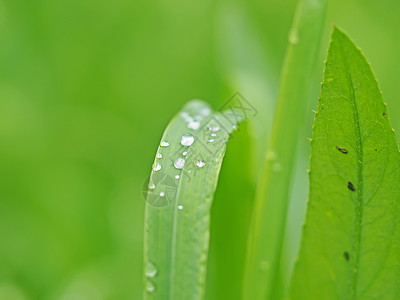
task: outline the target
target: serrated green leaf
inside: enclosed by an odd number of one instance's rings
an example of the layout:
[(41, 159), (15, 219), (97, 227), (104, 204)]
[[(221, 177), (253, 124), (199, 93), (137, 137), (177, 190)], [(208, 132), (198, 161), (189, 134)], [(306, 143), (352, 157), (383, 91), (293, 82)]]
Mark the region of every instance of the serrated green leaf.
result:
[(144, 299), (153, 300), (192, 300), (203, 299), (204, 293), (209, 235), (210, 209), (228, 139), (238, 120), (234, 119), (232, 115), (215, 112), (205, 103), (198, 101), (192, 101), (170, 122), (164, 134), (158, 150), (149, 182), (149, 190), (147, 196), (145, 224), (145, 284)]
[(400, 156), (398, 146), (386, 112), (386, 106), (370, 66), (360, 51), (345, 34), (338, 29), (334, 29), (327, 59), (321, 93), (321, 98), (315, 120), (311, 145), (310, 188), (310, 198), (299, 257), (292, 280), (290, 299), (400, 299), (400, 231), (399, 202)]

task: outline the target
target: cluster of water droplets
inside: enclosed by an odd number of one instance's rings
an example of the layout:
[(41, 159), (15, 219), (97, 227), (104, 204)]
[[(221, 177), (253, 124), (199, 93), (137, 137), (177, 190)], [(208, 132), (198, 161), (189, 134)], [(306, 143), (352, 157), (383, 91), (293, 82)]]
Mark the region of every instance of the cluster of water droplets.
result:
[(198, 113), (195, 115), (191, 115), (187, 112), (181, 112), (181, 116), (187, 123), (187, 128), (194, 130), (196, 130), (200, 128), (201, 122), (203, 119), (211, 114), (211, 109), (205, 106), (199, 109), (198, 108)]
[[(162, 169), (162, 165), (157, 161), (155, 161), (153, 165), (153, 171), (156, 172), (161, 170)], [(170, 144), (166, 141), (162, 141), (160, 144), (160, 147), (168, 147), (169, 145)], [(156, 158), (159, 159), (160, 159), (164, 156), (158, 151), (156, 154)]]
[(150, 293), (154, 292), (156, 290), (156, 286), (155, 285), (152, 281), (153, 278), (158, 274), (158, 270), (156, 266), (152, 263), (151, 262), (147, 262), (145, 268), (145, 275), (147, 279), (146, 286), (146, 291)]
[(272, 151), (269, 151), (266, 157), (269, 162), (271, 165), (271, 170), (276, 173), (279, 173), (281, 171), (282, 167), (279, 161), (276, 153)]

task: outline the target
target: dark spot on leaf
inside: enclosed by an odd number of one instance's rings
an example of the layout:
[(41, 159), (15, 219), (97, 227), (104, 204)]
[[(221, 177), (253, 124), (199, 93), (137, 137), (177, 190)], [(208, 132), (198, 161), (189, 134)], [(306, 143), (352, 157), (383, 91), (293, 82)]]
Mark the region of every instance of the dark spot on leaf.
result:
[(349, 181), (348, 183), (348, 187), (351, 191), (355, 191), (356, 189), (354, 185)]
[(387, 116), (385, 112), (383, 112), (383, 117), (387, 118), (385, 117)]
[(377, 151), (377, 149), (374, 150)]
[(336, 146), (336, 149), (340, 151), (341, 153), (346, 154), (348, 153), (348, 150), (344, 148)]
[(319, 96), (318, 99), (319, 102), (321, 100)]
[(348, 262), (350, 258), (350, 255), (346, 250), (343, 254), (344, 257)]

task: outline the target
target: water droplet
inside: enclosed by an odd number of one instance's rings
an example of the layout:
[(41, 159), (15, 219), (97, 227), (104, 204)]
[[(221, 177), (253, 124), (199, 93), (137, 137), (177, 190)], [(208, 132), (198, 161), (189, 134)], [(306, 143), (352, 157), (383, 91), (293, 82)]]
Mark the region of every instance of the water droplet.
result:
[(233, 125), (232, 128), (235, 130), (237, 130), (238, 126), (237, 128), (237, 125)]
[(154, 172), (161, 170), (162, 167), (160, 163), (159, 162), (155, 162), (153, 166), (153, 171), (156, 171)]
[(181, 144), (184, 146), (188, 146), (192, 145), (194, 141), (194, 137), (190, 134), (186, 134), (181, 137)]
[(187, 122), (192, 122), (194, 119), (186, 112), (181, 112), (181, 115), (183, 119)]
[(178, 209), (182, 210), (183, 209), (183, 205), (179, 205), (178, 208)]
[(213, 132), (218, 132), (220, 129), (220, 127), (218, 126), (208, 126), (208, 129)]
[(188, 153), (189, 152), (185, 151), (181, 154), (184, 156), (186, 156)]
[(169, 145), (169, 143), (165, 141), (162, 141), (160, 144), (161, 147), (168, 147)]
[(211, 138), (207, 140), (209, 141), (207, 142), (211, 143), (215, 141), (213, 138)]
[(149, 184), (148, 188), (151, 189), (155, 189), (155, 184)]
[(181, 177), (179, 175), (175, 175), (175, 179), (179, 179)]
[(164, 197), (165, 195), (165, 193), (164, 192), (160, 192), (160, 197)]
[(260, 270), (263, 271), (267, 271), (269, 269), (269, 265), (268, 261), (261, 261), (259, 265)]
[(175, 168), (180, 169), (182, 169), (184, 167), (185, 163), (185, 159), (181, 158), (179, 158), (175, 160), (174, 164)]
[(152, 278), (157, 275), (158, 271), (156, 267), (153, 263), (149, 262), (147, 262), (146, 265), (145, 271), (146, 277)]
[(280, 163), (279, 162), (275, 162), (272, 166), (272, 171), (276, 172), (280, 172), (282, 168)]
[(288, 38), (289, 43), (291, 43), (293, 45), (297, 45), (299, 43), (299, 39), (298, 32), (296, 29), (291, 29), (289, 33)]
[(198, 161), (197, 161), (196, 165), (201, 168), (205, 166), (205, 162), (200, 160)]
[(187, 126), (189, 129), (197, 130), (200, 126), (200, 122), (194, 121), (190, 121)]
[(266, 159), (269, 161), (273, 161), (277, 159), (277, 154), (273, 151), (268, 151), (266, 155)]
[(147, 280), (146, 285), (146, 291), (150, 293), (154, 292), (155, 290), (156, 289), (154, 284), (149, 280)]
[(211, 109), (207, 107), (206, 107), (202, 109), (201, 109), (200, 113), (204, 116), (206, 116), (210, 115), (211, 111)]
[(161, 153), (157, 153), (156, 156), (158, 158), (162, 158), (162, 154)]
[(212, 133), (211, 135), (212, 137), (216, 137), (216, 133)]

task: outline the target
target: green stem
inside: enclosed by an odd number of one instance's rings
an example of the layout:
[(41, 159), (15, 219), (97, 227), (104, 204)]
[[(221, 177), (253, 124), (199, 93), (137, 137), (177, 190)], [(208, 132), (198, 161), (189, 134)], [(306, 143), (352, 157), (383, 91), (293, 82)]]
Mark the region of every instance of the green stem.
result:
[(319, 46), (325, 18), (328, 0), (299, 0), (292, 28), (289, 35), (289, 43), (282, 72), (280, 87), (271, 135), (268, 145), (254, 209), (248, 247), (247, 267), (245, 275), (243, 299), (262, 300), (268, 299), (275, 300), (274, 295), (284, 295), (283, 287), (278, 284), (280, 271), (281, 251), (289, 201), (291, 180), (294, 172), (295, 160), (295, 153), (299, 132), (304, 121), (310, 89), (310, 81)]

